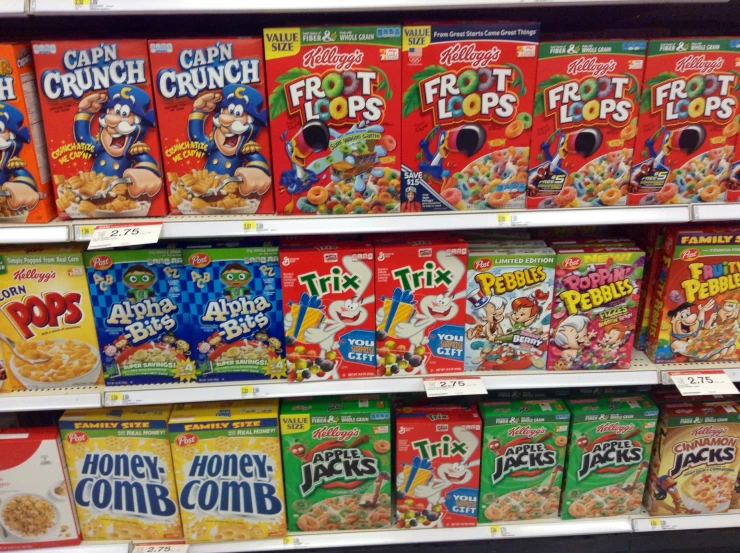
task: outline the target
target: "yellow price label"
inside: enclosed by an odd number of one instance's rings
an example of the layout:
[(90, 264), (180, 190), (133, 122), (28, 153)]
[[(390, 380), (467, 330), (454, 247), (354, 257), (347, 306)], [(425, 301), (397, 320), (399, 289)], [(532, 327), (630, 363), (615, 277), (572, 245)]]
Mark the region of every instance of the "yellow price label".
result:
[(661, 526), (661, 519), (656, 518), (652, 518), (649, 522), (651, 527), (657, 527)]
[(490, 532), (492, 536), (496, 536), (501, 534), (501, 527), (497, 525), (494, 525), (490, 526)]
[(255, 232), (257, 229), (257, 222), (255, 221), (244, 221), (243, 224), (243, 230), (246, 232)]
[(90, 237), (93, 235), (94, 231), (94, 226), (92, 225), (82, 225), (84, 226), (79, 226), (77, 227), (78, 231), (78, 237), (82, 238), (86, 237)]
[(501, 213), (497, 214), (497, 220), (499, 224), (510, 224), (511, 222), (511, 214), (509, 213)]
[(88, 5), (90, 4), (90, 0), (73, 0), (73, 5), (76, 6), (83, 6)]
[(294, 537), (292, 536), (285, 536), (283, 540), (283, 545), (294, 545)]
[(249, 397), (253, 397), (254, 395), (254, 387), (250, 385), (246, 386), (241, 386), (241, 394), (242, 398)]
[(111, 406), (118, 405), (123, 403), (123, 394), (120, 392), (112, 392), (108, 394), (108, 405)]

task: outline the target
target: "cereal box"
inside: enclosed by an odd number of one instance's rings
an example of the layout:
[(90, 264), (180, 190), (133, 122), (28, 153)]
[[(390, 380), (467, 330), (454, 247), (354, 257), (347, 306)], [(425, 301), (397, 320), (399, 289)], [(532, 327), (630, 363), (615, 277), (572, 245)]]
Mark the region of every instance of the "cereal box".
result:
[(736, 40), (730, 38), (653, 39), (649, 42), (628, 204), (639, 205), (724, 201), (738, 132), (740, 126), (736, 120), (738, 113), (737, 87), (740, 79), (735, 71), (737, 55)]
[(167, 214), (166, 193), (163, 187), (159, 140), (152, 96), (150, 71), (146, 40), (88, 40), (33, 42), (33, 49), (39, 85), (39, 95), (43, 117), (57, 210), (61, 219), (158, 216)]
[(390, 401), (389, 396), (328, 397), (330, 398), (285, 400), (281, 405), (280, 422), (284, 461), (286, 498), (288, 507), (288, 527), (289, 531), (359, 530), (385, 528), (391, 525), (391, 430)]
[(0, 551), (34, 548), (45, 548), (78, 545), (80, 541), (80, 533), (75, 516), (61, 443), (59, 429), (55, 427), (0, 429), (0, 441), (3, 453), (0, 457), (0, 526)]
[[(740, 160), (735, 155), (735, 159), (730, 170), (730, 176), (727, 185), (727, 189), (725, 198), (725, 202), (732, 203), (740, 202)], [(740, 141), (740, 132), (738, 138)], [(736, 142), (736, 149), (738, 147)]]
[(273, 162), (277, 182), (276, 195), (277, 213), (288, 215), (398, 212), (400, 191), (401, 90), (401, 27), (397, 25), (383, 26), (346, 26), (270, 28), (264, 30), (265, 52), (270, 93), (269, 97)]
[(136, 540), (179, 539), (183, 538), (167, 425), (172, 406), (152, 406), (66, 411), (60, 420), (62, 439), (83, 539), (88, 540)]
[(663, 246), (663, 231), (659, 228), (653, 238), (648, 244), (646, 248), (646, 257), (645, 272), (643, 276), (645, 292), (641, 294), (640, 301), (638, 305), (638, 332), (635, 338), (635, 348), (641, 350), (645, 349), (648, 334), (649, 324), (654, 303), (655, 284), (659, 280), (660, 276), (658, 273), (662, 259), (661, 254)]
[(466, 319), (465, 330), (465, 370), (480, 370), (546, 368), (555, 266), (555, 251), (549, 248), (491, 248), (475, 249), (471, 246), (468, 262)]
[(527, 208), (594, 207), (626, 204), (640, 96), (647, 41), (610, 41), (542, 43), (540, 47), (532, 138), (532, 152), (536, 158), (530, 166), (527, 200)]
[(534, 89), (540, 23), (481, 23), (477, 24), (406, 25), (403, 30), (403, 90), (404, 144), (402, 150), (402, 212), (437, 211), (524, 207), (524, 196), (527, 180)]
[(482, 422), (476, 406), (448, 405), (428, 405), (424, 406), (406, 406), (396, 409), (396, 509), (399, 528), (430, 528), (476, 526), (478, 514)]
[(643, 495), (658, 414), (658, 408), (644, 395), (622, 397), (606, 397), (574, 399), (565, 401), (572, 413), (572, 418), (561, 517), (565, 519), (595, 518), (639, 513)]
[(88, 291), (81, 246), (31, 247), (4, 248), (0, 256), (0, 332), (12, 341), (0, 341), (0, 392), (28, 389), (41, 389), (102, 384), (103, 380), (90, 295)]
[(480, 404), (481, 414), (484, 421), (480, 493), (480, 504), (477, 517), (480, 523), (551, 518), (558, 516), (568, 437), (570, 414), (563, 401), (558, 399), (537, 399), (488, 402)]
[(175, 407), (168, 425), (184, 533), (187, 542), (240, 541), (263, 538), (284, 536), (286, 531), (286, 517), (278, 424), (278, 399), (237, 402), (220, 402), (182, 405)]
[(267, 122), (265, 71), (261, 38), (149, 40), (149, 50), (164, 166), (172, 214), (231, 214), (274, 213), (274, 203)]

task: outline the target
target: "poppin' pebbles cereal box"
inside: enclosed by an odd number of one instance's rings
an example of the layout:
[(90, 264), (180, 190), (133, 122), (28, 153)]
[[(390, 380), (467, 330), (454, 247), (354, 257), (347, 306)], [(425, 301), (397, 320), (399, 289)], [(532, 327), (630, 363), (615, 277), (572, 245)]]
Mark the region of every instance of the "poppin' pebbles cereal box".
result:
[(274, 213), (274, 203), (270, 158), (265, 75), (262, 38), (223, 38), (206, 39), (149, 40), (149, 48), (164, 166), (172, 214), (231, 214)]
[(405, 26), (403, 40), (403, 87), (404, 145), (402, 151), (403, 177), (401, 210), (406, 212), (509, 208), (523, 207), (529, 160), (530, 136), (540, 23), (482, 23)]
[(153, 407), (124, 407), (90, 410), (66, 411), (60, 420), (62, 439), (83, 539), (88, 540), (137, 540), (182, 539), (183, 535), (179, 511), (167, 424), (172, 406)]
[(58, 213), (61, 219), (161, 216), (167, 213), (166, 196), (160, 159), (160, 150), (146, 40), (82, 40), (33, 43), (34, 61), (37, 71), (39, 93)]
[(626, 204), (639, 106), (640, 93), (647, 45), (646, 41), (545, 42), (541, 43), (534, 106), (534, 126), (532, 134), (532, 157), (526, 203), (528, 208), (547, 208), (622, 205)]
[(265, 54), (269, 84), (270, 131), (275, 175), (277, 213), (286, 215), (387, 213), (398, 211), (400, 194), (401, 84), (401, 26), (370, 26), (269, 28), (264, 30)]

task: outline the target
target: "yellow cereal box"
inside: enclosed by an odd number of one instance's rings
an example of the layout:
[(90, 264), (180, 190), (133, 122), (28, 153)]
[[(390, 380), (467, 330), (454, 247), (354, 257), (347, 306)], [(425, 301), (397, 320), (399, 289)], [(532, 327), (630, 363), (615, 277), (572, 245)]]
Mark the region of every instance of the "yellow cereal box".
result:
[(0, 341), (0, 391), (5, 392), (16, 390), (90, 385), (102, 383), (102, 373), (95, 327), (85, 271), (83, 264), (81, 246), (62, 246), (58, 247), (24, 247), (3, 249), (0, 255), (0, 338), (7, 338)]
[(277, 424), (278, 400), (239, 401), (181, 405), (175, 408), (169, 421), (169, 430), (185, 539), (190, 543), (208, 541), (235, 541), (284, 536), (286, 532), (286, 520), (279, 433)]
[(167, 427), (167, 422), (171, 412), (171, 406), (153, 406), (66, 411), (60, 421), (64, 449), (83, 538), (87, 540), (137, 540), (182, 539), (182, 532)]

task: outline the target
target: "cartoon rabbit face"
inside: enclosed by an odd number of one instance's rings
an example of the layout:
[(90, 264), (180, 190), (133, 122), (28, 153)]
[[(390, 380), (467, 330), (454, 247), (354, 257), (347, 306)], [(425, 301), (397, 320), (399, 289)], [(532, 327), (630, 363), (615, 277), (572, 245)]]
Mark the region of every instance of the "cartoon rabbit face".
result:
[(464, 462), (460, 462), (458, 463), (445, 463), (440, 465), (437, 471), (437, 477), (441, 480), (454, 485), (459, 485), (464, 484), (471, 480), (473, 476), (473, 472), (468, 468), (468, 464)]
[(339, 300), (331, 303), (328, 308), (328, 313), (330, 318), (335, 321), (342, 323), (347, 326), (357, 326), (363, 324), (366, 320), (368, 316), (367, 310), (358, 302), (353, 299)]
[(439, 294), (437, 295), (424, 297), (420, 302), (419, 309), (422, 314), (434, 319), (441, 320), (448, 320), (455, 317), (458, 312), (458, 305), (454, 303), (451, 297), (445, 294)]

